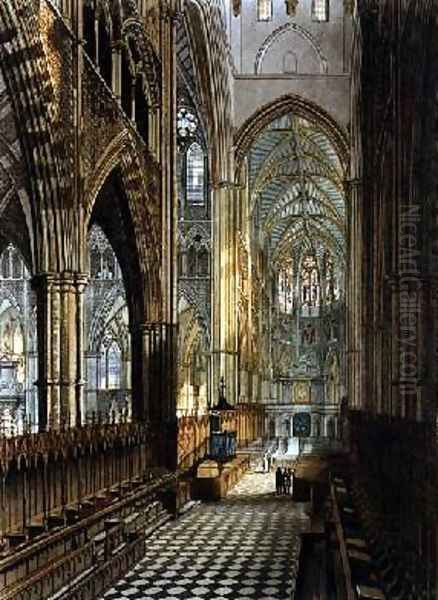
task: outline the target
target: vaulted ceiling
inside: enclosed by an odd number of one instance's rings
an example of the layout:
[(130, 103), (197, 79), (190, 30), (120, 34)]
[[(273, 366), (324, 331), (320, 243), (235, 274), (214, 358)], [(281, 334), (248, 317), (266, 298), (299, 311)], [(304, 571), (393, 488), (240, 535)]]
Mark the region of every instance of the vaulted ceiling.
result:
[(249, 158), (249, 178), (251, 198), (251, 211), (265, 240), (269, 240), (273, 262), (293, 256), (298, 257), (308, 251), (318, 254), (328, 248), (343, 263), (345, 252), (345, 205), (342, 167), (333, 145), (317, 125), (294, 115), (290, 114), (272, 122), (258, 137), (253, 146)]

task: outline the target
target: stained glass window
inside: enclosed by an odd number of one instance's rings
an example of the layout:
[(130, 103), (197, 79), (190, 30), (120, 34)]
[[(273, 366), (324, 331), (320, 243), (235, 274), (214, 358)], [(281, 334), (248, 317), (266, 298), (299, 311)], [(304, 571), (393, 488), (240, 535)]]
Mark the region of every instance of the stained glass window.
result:
[(204, 153), (201, 147), (198, 143), (193, 143), (187, 151), (186, 184), (186, 191), (187, 201), (192, 204), (204, 204), (205, 183), (204, 170), (205, 170), (204, 157)]
[(291, 313), (293, 310), (294, 301), (293, 294), (294, 289), (293, 272), (293, 266), (291, 262), (285, 265), (279, 272), (278, 277), (278, 298), (280, 311), (286, 313)]
[(114, 341), (107, 350), (107, 387), (113, 389), (120, 387), (121, 363), (121, 353), (119, 348), (116, 342)]
[(320, 295), (320, 287), (319, 276), (316, 259), (310, 254), (303, 259), (301, 275), (301, 299), (302, 305), (312, 307), (319, 305)]

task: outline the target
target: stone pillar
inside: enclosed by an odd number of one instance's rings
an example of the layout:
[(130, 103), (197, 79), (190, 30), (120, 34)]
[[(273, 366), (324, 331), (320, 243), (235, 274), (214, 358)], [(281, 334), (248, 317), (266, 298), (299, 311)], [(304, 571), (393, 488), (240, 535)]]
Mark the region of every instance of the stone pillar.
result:
[(361, 182), (357, 180), (351, 180), (346, 183), (348, 197), (347, 199), (349, 230), (349, 266), (347, 270), (349, 277), (347, 284), (347, 302), (346, 306), (347, 328), (347, 385), (350, 408), (358, 409), (362, 407), (362, 340), (363, 334), (362, 325), (362, 230), (359, 205), (361, 188)]
[(122, 46), (120, 42), (117, 42), (112, 44), (112, 84), (113, 92), (117, 99), (120, 104), (121, 100), (122, 80), (121, 70), (122, 72)]
[(65, 273), (42, 273), (35, 276), (32, 282), (37, 298), (38, 375), (39, 405), (38, 413), (39, 429), (44, 431), (50, 423), (52, 427), (58, 427), (63, 423), (73, 426), (81, 424), (81, 412), (83, 405), (84, 382), (83, 357), (84, 344), (83, 335), (84, 318), (83, 311), (83, 294), (87, 280), (84, 274), (63, 272)]
[(211, 384), (213, 405), (217, 402), (220, 377), (224, 377), (226, 385), (225, 395), (228, 402), (232, 405), (236, 404), (237, 398), (238, 356), (237, 351), (237, 288), (236, 284), (237, 270), (237, 257), (236, 246), (234, 193), (233, 186), (227, 182), (213, 188), (212, 198), (213, 230), (213, 245), (214, 249), (213, 264), (213, 276), (212, 289), (214, 293), (212, 299), (212, 380)]
[(88, 412), (98, 411), (97, 398), (97, 391), (100, 386), (100, 354), (95, 352), (86, 352), (85, 356), (86, 366), (86, 378), (87, 382), (84, 400), (84, 408), (82, 411), (82, 419), (85, 420), (87, 411)]
[(160, 322), (146, 322), (136, 327), (132, 332), (132, 409), (134, 418), (150, 422), (153, 429), (158, 432), (164, 433), (163, 428), (174, 421), (176, 412), (174, 393), (174, 379), (175, 367), (174, 363), (175, 349), (175, 328), (171, 325)]
[[(161, 80), (161, 106), (160, 119), (153, 117), (150, 129), (150, 145), (160, 157), (163, 167), (161, 180), (162, 254), (161, 272), (162, 292), (162, 304), (160, 317), (167, 325), (161, 327), (161, 344), (165, 354), (165, 361), (160, 363), (162, 397), (160, 407), (153, 403), (151, 417), (160, 416), (162, 425), (160, 429), (161, 439), (166, 441), (158, 460), (169, 468), (174, 468), (176, 464), (177, 425), (176, 416), (176, 367), (177, 363), (176, 342), (177, 304), (178, 285), (177, 276), (177, 239), (178, 207), (176, 185), (177, 146), (176, 141), (176, 114), (177, 110), (176, 93), (177, 89), (176, 52), (176, 26), (179, 4), (176, 0), (166, 0), (161, 3), (160, 34)], [(159, 125), (159, 139), (156, 132)], [(158, 114), (152, 109), (152, 115)]]

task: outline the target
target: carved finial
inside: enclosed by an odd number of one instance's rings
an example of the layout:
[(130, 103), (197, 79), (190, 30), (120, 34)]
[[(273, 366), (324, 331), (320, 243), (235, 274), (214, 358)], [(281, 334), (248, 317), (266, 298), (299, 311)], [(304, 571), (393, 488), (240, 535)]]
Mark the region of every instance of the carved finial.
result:
[(241, 8), (241, 0), (233, 0), (233, 13), (235, 17), (236, 17), (240, 16)]
[(296, 9), (299, 3), (299, 0), (285, 0), (286, 10), (287, 15), (290, 16), (295, 16), (296, 13)]

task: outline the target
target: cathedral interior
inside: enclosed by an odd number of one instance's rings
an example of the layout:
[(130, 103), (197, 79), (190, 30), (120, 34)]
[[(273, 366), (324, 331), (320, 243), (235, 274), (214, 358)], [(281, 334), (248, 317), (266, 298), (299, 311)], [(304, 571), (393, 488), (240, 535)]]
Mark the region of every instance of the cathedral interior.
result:
[(438, 136), (438, 4), (436, 0), (0, 0), (0, 600), (225, 600), (438, 600)]

